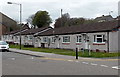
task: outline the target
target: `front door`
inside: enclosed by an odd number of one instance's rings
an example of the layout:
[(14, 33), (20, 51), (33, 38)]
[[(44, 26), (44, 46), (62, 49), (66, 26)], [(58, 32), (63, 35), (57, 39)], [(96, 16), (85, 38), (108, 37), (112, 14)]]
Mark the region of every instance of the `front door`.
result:
[(88, 49), (88, 42), (85, 42), (85, 49)]
[(89, 40), (88, 42), (89, 38), (86, 34), (84, 37), (84, 45), (85, 49), (89, 49), (89, 44), (88, 46), (89, 42)]
[(41, 48), (45, 48), (45, 43), (41, 43)]

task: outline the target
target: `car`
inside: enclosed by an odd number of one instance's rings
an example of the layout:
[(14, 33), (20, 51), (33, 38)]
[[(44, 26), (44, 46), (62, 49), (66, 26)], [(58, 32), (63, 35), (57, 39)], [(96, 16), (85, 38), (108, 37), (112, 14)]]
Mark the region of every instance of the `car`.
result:
[(0, 51), (3, 51), (1, 52), (5, 51), (9, 51), (9, 44), (8, 44), (4, 41), (0, 41)]

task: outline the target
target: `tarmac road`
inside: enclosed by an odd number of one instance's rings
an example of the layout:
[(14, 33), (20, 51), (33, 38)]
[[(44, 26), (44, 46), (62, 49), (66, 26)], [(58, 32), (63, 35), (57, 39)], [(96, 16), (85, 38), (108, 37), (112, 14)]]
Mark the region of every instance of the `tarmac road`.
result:
[[(83, 58), (79, 58), (79, 60), (72, 59), (66, 58), (56, 58), (43, 56), (39, 57), (36, 57), (28, 55), (21, 54), (17, 53), (9, 52), (3, 52), (2, 55), (2, 75), (118, 75), (118, 69), (119, 71), (118, 64), (118, 60), (116, 59), (95, 59)], [(55, 55), (50, 55), (53, 56)]]

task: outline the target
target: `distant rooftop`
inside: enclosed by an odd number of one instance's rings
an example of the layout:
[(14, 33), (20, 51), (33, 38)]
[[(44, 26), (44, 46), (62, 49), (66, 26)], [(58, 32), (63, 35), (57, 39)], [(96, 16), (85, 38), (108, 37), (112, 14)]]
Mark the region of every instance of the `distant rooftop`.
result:
[(101, 17), (98, 17), (94, 19), (99, 22), (109, 21), (113, 21), (115, 19), (110, 15), (105, 15), (107, 16), (102, 15)]

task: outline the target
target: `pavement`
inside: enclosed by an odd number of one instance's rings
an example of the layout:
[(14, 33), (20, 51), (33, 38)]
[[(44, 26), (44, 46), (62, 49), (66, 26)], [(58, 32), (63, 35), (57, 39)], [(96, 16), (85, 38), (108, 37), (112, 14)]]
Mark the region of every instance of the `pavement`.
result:
[[(76, 60), (76, 58), (77, 57), (73, 56), (62, 55), (51, 53), (37, 52), (28, 50), (23, 50), (10, 48), (9, 50), (12, 52), (17, 53), (28, 55), (36, 57), (44, 57), (42, 58), (47, 59), (60, 60)], [(78, 57), (78, 60), (83, 61), (81, 60), (88, 61), (93, 61), (91, 60), (96, 61), (116, 61), (120, 60), (118, 57), (108, 58), (88, 58), (82, 57)]]

